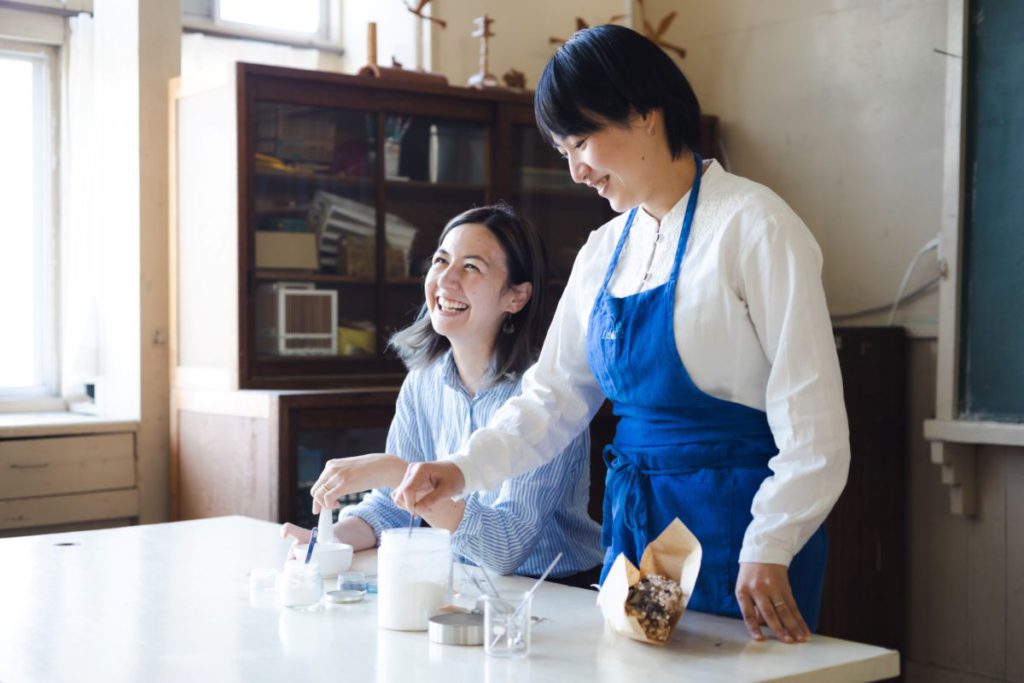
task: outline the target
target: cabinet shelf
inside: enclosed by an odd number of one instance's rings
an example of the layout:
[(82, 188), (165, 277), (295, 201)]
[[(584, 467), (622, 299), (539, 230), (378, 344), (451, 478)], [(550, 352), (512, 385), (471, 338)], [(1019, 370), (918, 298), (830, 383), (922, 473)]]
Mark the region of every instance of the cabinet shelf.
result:
[(367, 286), (372, 286), (376, 284), (376, 280), (353, 276), (298, 270), (279, 270), (261, 269), (255, 271), (255, 281), (260, 282), (283, 281), (296, 281), (315, 282), (333, 284), (345, 284)]
[(254, 215), (258, 218), (265, 217), (269, 218), (280, 217), (292, 217), (305, 216), (309, 211), (310, 207), (308, 204), (291, 207), (280, 207), (254, 208)]
[(301, 181), (338, 186), (373, 189), (374, 183), (372, 178), (342, 174), (317, 173), (309, 172), (292, 172), (258, 168), (253, 171), (256, 178), (273, 182), (284, 181)]
[(385, 186), (388, 191), (397, 190), (410, 190), (414, 191), (421, 190), (444, 192), (472, 192), (481, 193), (487, 191), (487, 186), (483, 184), (436, 182), (412, 180), (386, 179)]
[[(314, 272), (300, 270), (260, 269), (255, 271), (255, 278), (257, 282), (295, 281), (300, 282), (316, 282), (328, 284), (344, 284), (364, 286), (375, 286), (377, 283), (376, 279), (368, 279), (363, 277)], [(423, 277), (404, 277), (402, 278), (386, 278), (383, 282), (388, 285), (423, 285)]]

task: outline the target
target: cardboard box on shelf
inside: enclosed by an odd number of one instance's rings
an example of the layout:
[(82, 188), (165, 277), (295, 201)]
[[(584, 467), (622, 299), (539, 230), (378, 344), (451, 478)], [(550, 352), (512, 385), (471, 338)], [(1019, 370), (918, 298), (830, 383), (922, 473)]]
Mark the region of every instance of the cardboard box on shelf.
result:
[(319, 266), (317, 255), (317, 247), (316, 236), (313, 232), (301, 233), (257, 231), (255, 243), (255, 260), (256, 268), (273, 269), (288, 269), (317, 270)]
[(337, 254), (338, 258), (337, 265), (338, 274), (345, 275), (367, 280), (373, 280), (376, 272), (376, 261), (374, 244), (370, 239), (351, 236), (341, 238)]

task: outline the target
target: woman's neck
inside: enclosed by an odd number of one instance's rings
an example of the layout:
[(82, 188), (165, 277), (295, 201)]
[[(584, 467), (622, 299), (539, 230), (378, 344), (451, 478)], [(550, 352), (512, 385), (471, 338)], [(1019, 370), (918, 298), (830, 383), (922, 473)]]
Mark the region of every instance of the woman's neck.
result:
[(491, 367), (491, 358), (493, 350), (493, 342), (488, 345), (469, 345), (452, 342), (451, 347), (456, 368), (463, 385), (469, 395), (474, 397), (486, 379)]
[(697, 170), (695, 158), (687, 150), (680, 157), (673, 160), (668, 158), (667, 165), (652, 179), (652, 189), (647, 200), (642, 203), (642, 208), (659, 223), (665, 215), (669, 212), (690, 189), (696, 177)]

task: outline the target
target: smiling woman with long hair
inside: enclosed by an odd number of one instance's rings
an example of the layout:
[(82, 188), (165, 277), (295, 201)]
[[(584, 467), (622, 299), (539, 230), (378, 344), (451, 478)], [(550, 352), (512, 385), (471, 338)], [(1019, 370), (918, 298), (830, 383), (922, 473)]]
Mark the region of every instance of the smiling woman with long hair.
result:
[[(407, 525), (410, 516), (391, 501), (390, 490), (400, 482), (408, 463), (428, 461), (454, 451), (469, 433), (483, 426), (506, 400), (519, 393), (522, 372), (535, 361), (540, 341), (546, 266), (543, 243), (536, 230), (504, 204), (471, 209), (452, 219), (443, 230), (424, 283), (425, 302), (414, 324), (395, 334), (390, 342), (411, 370), (401, 387), (385, 453), (331, 460), (313, 487), (314, 510), (336, 507), (340, 495), (374, 488), (360, 504), (342, 510), (335, 528), (335, 537), (361, 550), (376, 545), (383, 530)], [(584, 426), (551, 462), (532, 472), (506, 481), (490, 493), (476, 493), (456, 502), (450, 500), (420, 513), (431, 526), (450, 529), (454, 552), (499, 572), (538, 576), (560, 551), (564, 555), (553, 576), (581, 586), (595, 582), (600, 562), (600, 527), (588, 517), (589, 483), (589, 436)], [(305, 543), (309, 531), (287, 524), (282, 531)]]

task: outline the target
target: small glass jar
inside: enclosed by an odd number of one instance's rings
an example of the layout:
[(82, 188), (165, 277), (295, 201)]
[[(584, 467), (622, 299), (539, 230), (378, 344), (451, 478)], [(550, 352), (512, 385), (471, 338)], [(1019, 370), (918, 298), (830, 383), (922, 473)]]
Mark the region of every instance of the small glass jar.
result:
[(450, 570), (450, 532), (446, 529), (422, 528), (400, 528), (383, 531), (378, 556), (379, 593), (378, 620), (381, 628), (409, 631), (427, 631), (429, 618), (447, 601)]
[(338, 574), (337, 579), (337, 590), (360, 591), (367, 591), (366, 575), (362, 572), (356, 571), (346, 571)]
[(498, 596), (484, 595), (484, 644), (486, 654), (493, 657), (511, 659), (526, 657), (530, 652), (532, 595), (522, 592), (500, 592)]
[(282, 605), (289, 608), (302, 611), (312, 611), (318, 608), (323, 592), (323, 580), (320, 573), (319, 565), (315, 562), (305, 563), (298, 560), (286, 561), (280, 584), (280, 596)]

